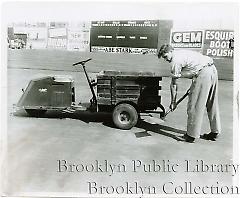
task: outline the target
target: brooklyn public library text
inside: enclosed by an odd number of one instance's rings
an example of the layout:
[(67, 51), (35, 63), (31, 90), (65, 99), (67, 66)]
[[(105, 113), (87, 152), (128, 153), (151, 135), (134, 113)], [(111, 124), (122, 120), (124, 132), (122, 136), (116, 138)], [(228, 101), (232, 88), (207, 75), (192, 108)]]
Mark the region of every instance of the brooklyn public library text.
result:
[(94, 173), (105, 174), (111, 176), (116, 173), (120, 173), (120, 174), (128, 172), (143, 173), (175, 173), (179, 172), (194, 173), (209, 173), (207, 174), (216, 173), (222, 173), (231, 174), (231, 176), (237, 175), (239, 171), (239, 164), (228, 163), (222, 164), (224, 163), (208, 163), (203, 160), (199, 159), (200, 160), (184, 160), (181, 162), (177, 162), (170, 160), (159, 160), (161, 161), (153, 160), (148, 161), (136, 160), (132, 160), (127, 163), (114, 163), (110, 161), (106, 160), (95, 160), (91, 162), (85, 163), (82, 162), (78, 163), (70, 162), (66, 160), (57, 160), (57, 171), (61, 173), (67, 172), (78, 173), (83, 173), (81, 172), (90, 173)]
[(208, 185), (196, 185), (190, 181), (183, 182), (181, 183), (177, 183), (170, 181), (165, 183), (161, 186), (155, 186), (151, 185), (147, 186), (141, 185), (140, 182), (126, 182), (121, 185), (114, 186), (112, 185), (105, 185), (99, 184), (96, 182), (87, 182), (88, 186), (88, 193), (94, 195), (92, 194), (105, 195), (128, 195), (132, 194), (136, 195), (151, 194), (191, 194), (195, 195), (199, 194), (212, 195), (217, 195), (222, 194), (220, 195), (233, 194), (239, 194), (239, 187), (237, 186), (229, 186), (223, 185), (219, 182), (215, 182), (214, 184)]

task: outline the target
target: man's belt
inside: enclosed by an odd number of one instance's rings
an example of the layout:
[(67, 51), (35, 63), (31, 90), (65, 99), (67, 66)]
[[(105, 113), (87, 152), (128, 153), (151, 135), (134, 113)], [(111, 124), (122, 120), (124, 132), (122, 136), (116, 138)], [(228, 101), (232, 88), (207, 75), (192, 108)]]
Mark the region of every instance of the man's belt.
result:
[(213, 63), (209, 63), (205, 65), (199, 70), (198, 71), (193, 77), (193, 79), (198, 77), (198, 76), (202, 70), (203, 68), (213, 66), (215, 64)]

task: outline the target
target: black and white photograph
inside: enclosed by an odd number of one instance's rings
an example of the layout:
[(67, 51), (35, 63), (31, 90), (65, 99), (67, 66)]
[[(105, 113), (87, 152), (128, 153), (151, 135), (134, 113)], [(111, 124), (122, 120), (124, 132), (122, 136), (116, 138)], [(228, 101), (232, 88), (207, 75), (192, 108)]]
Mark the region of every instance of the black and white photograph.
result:
[(6, 1), (1, 4), (1, 144), (1, 197), (115, 197), (147, 197), (192, 197), (236, 197), (240, 196), (239, 120), (239, 2), (189, 2), (131, 1)]

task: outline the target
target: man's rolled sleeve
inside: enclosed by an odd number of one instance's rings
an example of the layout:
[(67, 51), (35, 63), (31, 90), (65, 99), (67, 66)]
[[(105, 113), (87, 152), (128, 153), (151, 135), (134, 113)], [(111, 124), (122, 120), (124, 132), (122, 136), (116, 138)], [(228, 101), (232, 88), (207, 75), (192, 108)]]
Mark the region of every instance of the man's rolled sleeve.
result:
[(181, 76), (181, 66), (176, 64), (172, 64), (171, 73), (171, 77), (176, 78), (180, 78)]

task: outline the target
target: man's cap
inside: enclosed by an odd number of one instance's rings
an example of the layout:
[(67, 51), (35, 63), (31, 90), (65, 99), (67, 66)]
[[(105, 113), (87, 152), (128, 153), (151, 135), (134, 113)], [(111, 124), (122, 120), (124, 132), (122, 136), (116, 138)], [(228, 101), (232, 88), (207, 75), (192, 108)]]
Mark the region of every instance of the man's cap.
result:
[(171, 45), (167, 44), (163, 44), (160, 48), (157, 55), (158, 55), (158, 58), (161, 58), (164, 54), (169, 52), (170, 51), (174, 49)]

